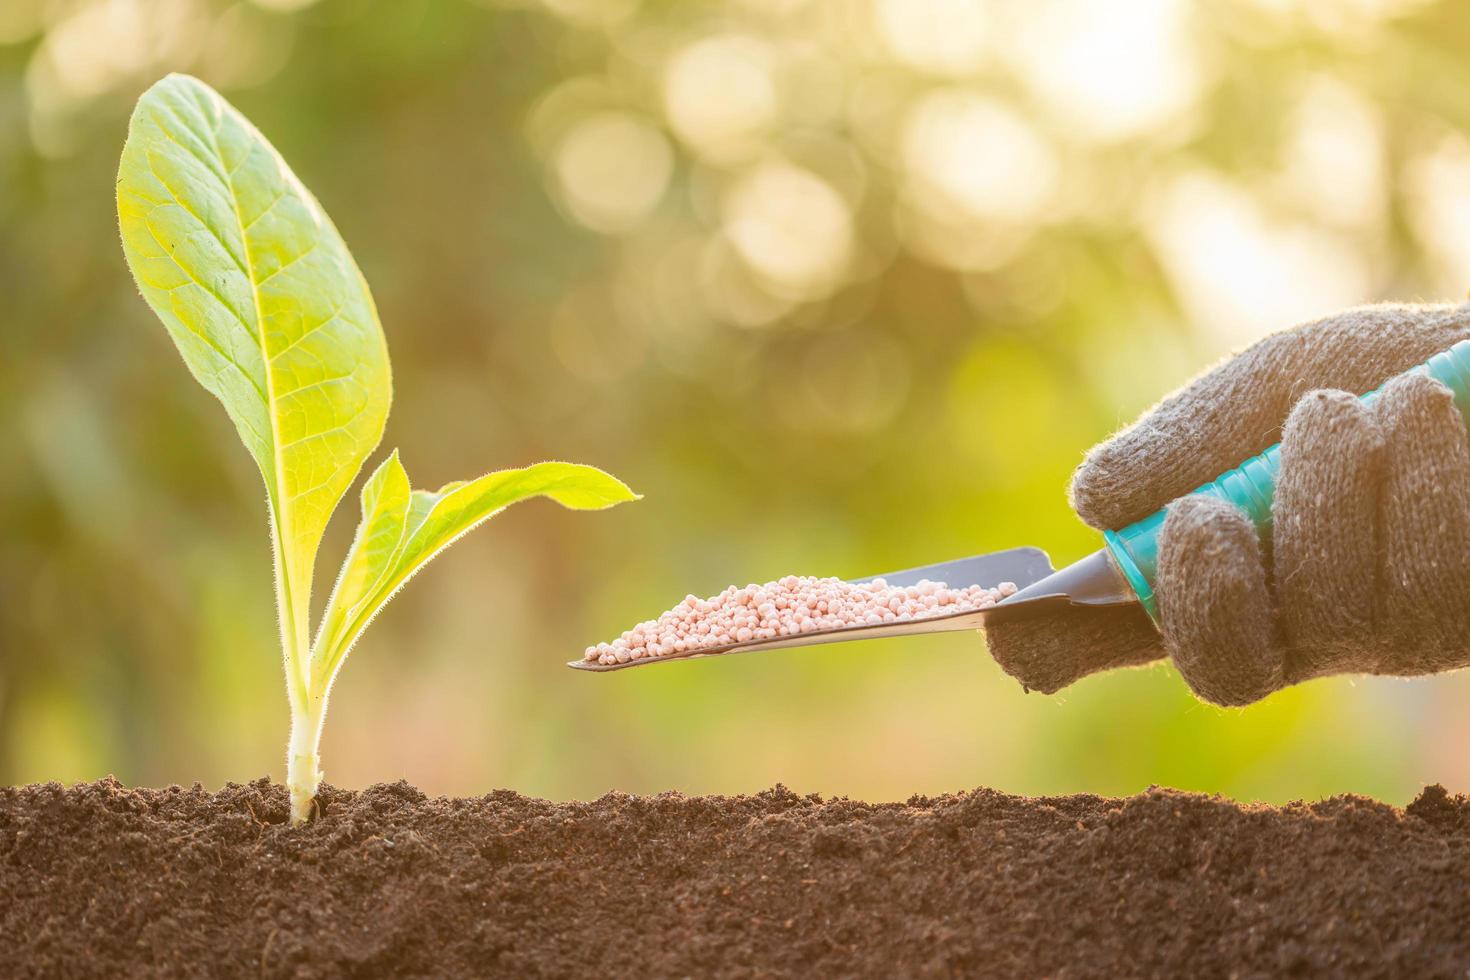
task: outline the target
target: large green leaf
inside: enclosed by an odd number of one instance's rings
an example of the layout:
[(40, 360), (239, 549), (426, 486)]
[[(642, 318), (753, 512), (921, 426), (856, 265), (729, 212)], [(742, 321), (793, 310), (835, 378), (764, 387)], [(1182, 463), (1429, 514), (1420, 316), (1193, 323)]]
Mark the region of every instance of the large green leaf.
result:
[(469, 482), (450, 483), (436, 492), (408, 491), (409, 480), (395, 451), (368, 480), (362, 495), (362, 519), (339, 581), (326, 610), (313, 653), (313, 684), (327, 683), (367, 624), (409, 578), (458, 538), (513, 503), (542, 495), (575, 510), (601, 509), (639, 498), (625, 484), (595, 467), (562, 462), (543, 462), (526, 468), (496, 471)]
[(145, 92), (132, 116), (116, 188), (125, 255), (144, 296), (164, 324), (195, 378), (223, 404), (265, 479), (272, 515), (283, 624), (288, 650), (304, 649), (313, 564), (328, 519), (382, 435), (391, 399), (391, 378), (385, 341), (368, 287), (331, 220), (266, 139), (239, 113), (203, 82), (172, 74)]

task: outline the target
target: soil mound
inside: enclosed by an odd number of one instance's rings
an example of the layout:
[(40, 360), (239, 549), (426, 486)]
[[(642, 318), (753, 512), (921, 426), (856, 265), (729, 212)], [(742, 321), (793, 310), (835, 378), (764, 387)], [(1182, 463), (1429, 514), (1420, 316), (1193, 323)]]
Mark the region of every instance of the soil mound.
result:
[(1352, 796), (1274, 809), (1161, 789), (1128, 798), (1019, 798), (985, 790), (883, 805), (799, 796), (781, 787), (747, 798), (608, 795), (589, 803), (551, 803), (503, 791), (479, 799), (430, 799), (403, 782), (356, 792), (324, 788), (320, 819), (293, 831), (284, 787), (262, 780), (212, 793), (196, 788), (133, 789), (107, 780), (67, 788), (52, 784), (0, 789), (0, 976), (419, 977), (672, 976), (1463, 976), (1470, 963), (1470, 801), (1431, 786), (1406, 811)]

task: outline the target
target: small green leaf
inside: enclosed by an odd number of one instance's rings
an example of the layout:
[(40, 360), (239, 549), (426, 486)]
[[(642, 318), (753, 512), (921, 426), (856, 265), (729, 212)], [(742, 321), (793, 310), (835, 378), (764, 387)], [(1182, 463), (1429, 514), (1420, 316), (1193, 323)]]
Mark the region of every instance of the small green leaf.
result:
[(288, 657), (305, 643), (314, 559), (332, 512), (381, 438), (391, 399), (391, 378), (385, 341), (367, 284), (330, 219), (268, 141), (240, 114), (202, 81), (172, 74), (144, 93), (132, 116), (118, 176), (117, 199), (124, 251), (143, 295), (164, 324), (195, 378), (222, 403), (264, 477), (271, 511), (283, 632)]
[(362, 518), (344, 563), (341, 574), (322, 617), (317, 644), (321, 645), (321, 637), (339, 635), (344, 624), (358, 613), (364, 597), (370, 596), (387, 572), (402, 541), (410, 505), (411, 491), (408, 477), (395, 450), (377, 469), (364, 485), (361, 494)]
[(406, 501), (401, 492), (409, 484), (395, 452), (370, 479), (363, 493), (362, 519), (341, 579), (330, 603), (312, 656), (316, 681), (329, 681), (365, 627), (410, 577), (461, 536), (513, 503), (543, 495), (569, 508), (583, 510), (604, 509), (639, 497), (620, 481), (595, 467), (562, 462), (545, 462), (524, 468), (493, 472), (473, 481), (450, 483), (436, 492), (413, 491)]

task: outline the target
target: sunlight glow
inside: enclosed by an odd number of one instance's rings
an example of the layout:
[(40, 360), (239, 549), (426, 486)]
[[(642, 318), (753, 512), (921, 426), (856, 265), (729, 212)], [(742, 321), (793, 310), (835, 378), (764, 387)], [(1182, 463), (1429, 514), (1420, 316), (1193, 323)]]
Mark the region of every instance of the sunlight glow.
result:
[(1405, 176), (1405, 190), (1410, 218), (1415, 234), (1435, 262), (1437, 276), (1435, 284), (1444, 296), (1462, 299), (1470, 285), (1470, 140), (1456, 133), (1447, 136), (1432, 150), (1412, 162)]
[(251, 0), (255, 5), (264, 9), (277, 12), (290, 12), (305, 9), (314, 5), (321, 0)]
[(741, 259), (781, 297), (808, 299), (824, 295), (836, 286), (849, 264), (853, 242), (852, 218), (846, 202), (828, 183), (809, 171), (784, 162), (768, 162), (744, 177), (728, 194), (725, 201), (725, 232)]
[(196, 0), (110, 0), (85, 6), (50, 29), (26, 66), (25, 85), (30, 104), (32, 140), (41, 152), (57, 156), (70, 151), (74, 134), (68, 123), (69, 114), (134, 79), (144, 78), (159, 68), (188, 69), (198, 52), (209, 26), (207, 13)]
[(1279, 222), (1243, 189), (1213, 174), (1198, 172), (1176, 178), (1163, 193), (1148, 224), (1149, 237), (1191, 319), (1215, 337), (1221, 349), (1239, 346), (1269, 332), (1371, 300), (1373, 280), (1367, 259), (1343, 239), (1312, 225)]
[(653, 211), (665, 192), (673, 169), (673, 153), (665, 137), (650, 125), (627, 113), (608, 112), (588, 117), (568, 132), (558, 146), (554, 158), (554, 168), (568, 208), (580, 222), (594, 230), (611, 233), (631, 230)]
[(1247, 0), (1259, 8), (1279, 16), (1301, 18), (1317, 29), (1340, 35), (1360, 34), (1373, 30), (1383, 21), (1406, 14), (1416, 8), (1426, 6), (1435, 0)]
[(1369, 227), (1382, 220), (1385, 206), (1385, 164), (1381, 125), (1371, 106), (1349, 86), (1326, 75), (1310, 79), (1293, 114), (1292, 131), (1285, 150), (1283, 188), (1320, 222), (1345, 227)]
[(47, 99), (51, 104), (88, 99), (107, 92), (120, 81), (141, 72), (154, 63), (186, 58), (191, 44), (199, 39), (204, 26), (202, 11), (193, 0), (112, 0), (80, 8), (80, 12), (52, 28), (32, 61), (27, 79), (34, 100)]
[(1015, 43), (1005, 47), (1017, 72), (1054, 116), (1084, 138), (1110, 140), (1133, 136), (1168, 123), (1195, 105), (1202, 93), (1202, 55), (1192, 37), (1189, 5), (1183, 0), (1131, 0), (1125, 3), (1098, 4), (1082, 0), (1038, 0), (1015, 8), (1022, 14), (1013, 33)]
[(947, 215), (957, 209), (974, 218), (996, 218), (1019, 222), (1034, 217), (1045, 205), (1053, 192), (1058, 168), (1050, 148), (1021, 116), (998, 101), (962, 90), (941, 90), (924, 98), (913, 111), (905, 128), (902, 157), (917, 204), (938, 215)]
[(683, 48), (671, 58), (664, 75), (664, 103), (670, 122), (680, 138), (704, 156), (725, 161), (746, 157), (758, 149), (757, 141), (776, 116), (777, 95), (774, 77), (775, 53), (765, 43), (750, 37), (731, 35), (706, 38)]
[(716, 321), (751, 329), (767, 327), (789, 312), (793, 305), (791, 301), (774, 296), (758, 282), (750, 269), (741, 259), (729, 241), (722, 237), (710, 241), (700, 254), (698, 283), (702, 302), (710, 317)]
[(876, 0), (874, 7), (876, 26), (882, 40), (895, 57), (917, 70), (942, 75), (962, 75), (974, 72), (985, 58), (992, 32), (990, 15), (982, 0)]

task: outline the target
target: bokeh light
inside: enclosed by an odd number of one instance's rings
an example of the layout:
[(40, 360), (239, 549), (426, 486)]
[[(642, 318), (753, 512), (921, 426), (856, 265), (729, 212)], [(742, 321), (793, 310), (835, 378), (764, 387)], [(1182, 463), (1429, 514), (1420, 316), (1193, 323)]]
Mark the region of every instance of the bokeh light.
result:
[(1412, 161), (1405, 176), (1410, 218), (1418, 235), (1427, 247), (1433, 261), (1436, 287), (1446, 292), (1457, 290), (1464, 285), (1466, 268), (1470, 268), (1470, 141), (1462, 132), (1445, 133), (1433, 146)]
[(1014, 43), (1005, 46), (1015, 70), (1047, 110), (1075, 136), (1107, 140), (1154, 132), (1167, 132), (1168, 124), (1193, 107), (1200, 94), (1208, 62), (1207, 53), (1196, 41), (1191, 15), (1194, 5), (1185, 0), (1130, 0), (1124, 3), (1101, 5), (1083, 0), (1044, 0), (1018, 8), (1021, 12), (1012, 25)]
[(841, 280), (849, 260), (852, 244), (852, 221), (844, 200), (821, 178), (801, 168), (782, 162), (765, 162), (740, 179), (728, 192), (725, 204), (725, 232), (740, 257), (777, 293), (812, 299), (833, 289)]
[(979, 223), (979, 232), (987, 219), (1011, 224), (1037, 220), (1047, 203), (1057, 179), (1057, 164), (1051, 149), (1018, 112), (995, 100), (960, 91), (938, 91), (927, 96), (915, 106), (905, 132), (902, 161), (914, 180), (911, 186), (917, 205), (938, 217), (955, 214), (956, 209)]
[(1350, 306), (1372, 291), (1370, 259), (1327, 229), (1277, 217), (1245, 190), (1214, 174), (1199, 172), (1178, 176), (1160, 195), (1150, 227), (1165, 268), (1188, 303), (1194, 322), (1221, 335), (1224, 347), (1237, 347), (1286, 323), (1303, 322)]
[(993, 31), (991, 5), (979, 0), (875, 0), (875, 13), (880, 36), (894, 56), (910, 67), (921, 71), (945, 75), (966, 75), (974, 73), (984, 65)]
[(720, 160), (738, 159), (759, 150), (761, 138), (776, 117), (778, 95), (774, 78), (775, 52), (766, 44), (753, 38), (734, 35), (703, 38), (682, 48), (671, 55), (664, 77), (664, 101), (670, 122), (680, 137), (698, 153)]
[(554, 168), (570, 211), (587, 227), (604, 232), (628, 231), (645, 219), (658, 203), (670, 179), (673, 156), (666, 139), (651, 126), (625, 114), (605, 113), (585, 118), (563, 138), (556, 151)]

